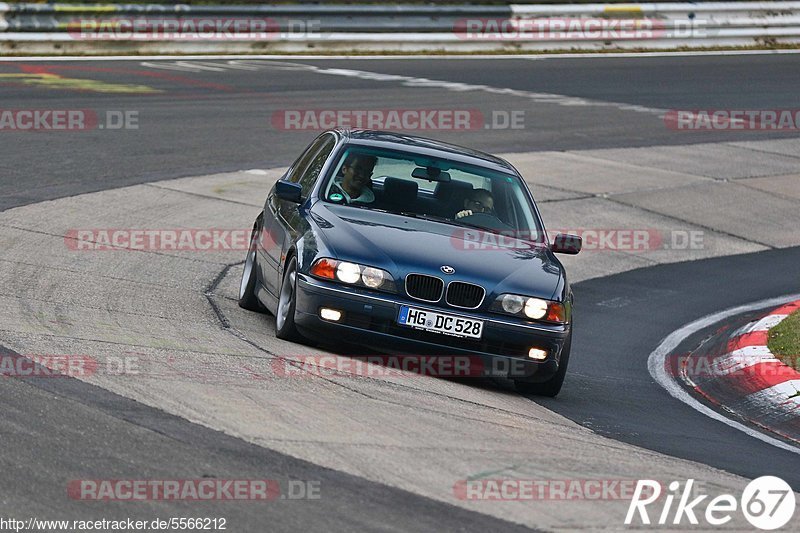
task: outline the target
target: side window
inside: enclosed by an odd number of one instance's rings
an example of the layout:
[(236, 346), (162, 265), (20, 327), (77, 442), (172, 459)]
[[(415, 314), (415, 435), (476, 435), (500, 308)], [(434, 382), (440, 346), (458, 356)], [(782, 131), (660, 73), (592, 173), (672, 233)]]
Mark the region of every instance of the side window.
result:
[(315, 183), (319, 177), (322, 169), (325, 163), (336, 145), (336, 142), (332, 135), (327, 135), (321, 146), (305, 170), (299, 178), (299, 182), (302, 188), (302, 195), (304, 198), (309, 195)]
[(286, 180), (294, 183), (298, 183), (300, 179), (304, 174), (309, 165), (321, 147), (331, 140), (331, 135), (328, 134), (318, 137), (294, 163), (288, 173)]

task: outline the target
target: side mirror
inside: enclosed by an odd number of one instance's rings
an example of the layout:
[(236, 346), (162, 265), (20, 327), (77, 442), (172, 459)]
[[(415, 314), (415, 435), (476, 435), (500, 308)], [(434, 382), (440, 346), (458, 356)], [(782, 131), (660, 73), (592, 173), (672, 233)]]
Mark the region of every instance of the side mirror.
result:
[(301, 185), (296, 183), (281, 180), (276, 182), (275, 189), (275, 193), (278, 198), (298, 204), (302, 202), (302, 196), (301, 198), (302, 189)]
[(561, 253), (574, 255), (580, 253), (582, 246), (582, 238), (577, 235), (559, 233), (555, 235), (551, 250), (556, 253)]

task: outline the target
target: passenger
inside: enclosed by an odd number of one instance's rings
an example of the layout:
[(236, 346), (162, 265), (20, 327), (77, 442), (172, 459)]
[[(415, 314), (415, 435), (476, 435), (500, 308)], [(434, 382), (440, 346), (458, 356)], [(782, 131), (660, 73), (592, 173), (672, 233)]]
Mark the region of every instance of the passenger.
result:
[(329, 198), (337, 193), (343, 196), (347, 204), (354, 203), (371, 203), (375, 201), (375, 196), (372, 190), (371, 176), (378, 158), (374, 156), (351, 152), (346, 157), (341, 169), (341, 175), (334, 178), (333, 184)]
[(464, 201), (464, 209), (460, 211), (456, 214), (455, 218), (458, 219), (475, 214), (482, 213), (492, 214), (494, 211), (494, 205), (492, 193), (485, 189), (474, 189)]

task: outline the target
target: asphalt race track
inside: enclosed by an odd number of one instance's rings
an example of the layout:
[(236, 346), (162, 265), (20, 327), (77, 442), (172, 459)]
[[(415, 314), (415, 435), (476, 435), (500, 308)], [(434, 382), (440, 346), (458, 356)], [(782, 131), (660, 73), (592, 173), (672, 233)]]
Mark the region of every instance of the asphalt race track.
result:
[[(147, 86), (154, 90), (143, 95), (116, 92), (114, 86), (81, 92), (39, 84), (12, 85), (3, 79), (3, 105), (12, 108), (31, 104), (61, 106), (87, 105), (96, 110), (129, 109), (139, 111), (142, 125), (158, 135), (118, 130), (113, 136), (96, 130), (79, 139), (87, 154), (76, 154), (76, 139), (70, 135), (22, 136), (4, 155), (0, 168), (4, 179), (0, 207), (6, 208), (52, 198), (154, 180), (246, 168), (267, 168), (290, 164), (299, 145), (307, 141), (309, 133), (276, 131), (267, 123), (275, 110), (302, 108), (312, 100), (317, 107), (380, 106), (403, 103), (423, 108), (453, 103), (449, 92), (420, 88), (413, 91), (352, 77), (322, 76), (279, 64), (255, 71), (218, 68), (145, 69), (132, 61), (35, 63), (32, 68), (65, 77)], [(795, 88), (800, 78), (794, 55), (675, 58), (611, 58), (524, 60), (380, 60), (325, 61), (319, 64), (327, 68), (348, 68), (470, 83), (646, 106), (657, 109), (712, 108), (751, 109), (768, 102), (773, 108), (790, 108), (797, 103)], [(705, 131), (676, 135), (663, 126), (662, 120), (652, 113), (620, 113), (614, 107), (536, 106), (535, 122), (522, 130), (494, 130), (490, 136), (456, 131), (447, 139), (468, 144), (478, 144), (487, 151), (502, 152), (607, 148), (731, 140), (731, 135)], [(463, 108), (511, 110), (530, 106), (514, 98), (496, 98), (488, 104), (479, 92), (461, 92), (457, 103)], [(761, 139), (788, 134), (763, 132), (738, 132), (735, 139)], [(23, 69), (19, 62), (0, 62), (0, 73), (19, 74)], [(36, 160), (35, 182), (30, 185), (32, 161)]]
[[(737, 490), (750, 478), (777, 474), (800, 492), (800, 452), (777, 448), (710, 418), (671, 397), (648, 373), (647, 356), (669, 333), (698, 318), (734, 306), (800, 292), (800, 137), (796, 131), (676, 131), (664, 125), (663, 113), (681, 109), (797, 109), (800, 54), (675, 57), (506, 59), (380, 59), (0, 61), (2, 109), (88, 109), (100, 117), (133, 111), (136, 129), (91, 128), (85, 131), (0, 131), (0, 308), (0, 353), (95, 353), (100, 358), (136, 350), (144, 356), (185, 358), (180, 379), (0, 378), (0, 472), (0, 516), (64, 518), (226, 516), (231, 530), (409, 530), (621, 529), (627, 502), (473, 502), (457, 499), (450, 488), (459, 480), (486, 471), (537, 479), (655, 478), (684, 480), (693, 475), (715, 488)], [(704, 232), (705, 246), (696, 253), (665, 249), (648, 254), (590, 250), (564, 261), (574, 280), (576, 326), (569, 374), (563, 391), (555, 400), (519, 397), (507, 383), (426, 378), (298, 381), (268, 377), (255, 382), (238, 375), (243, 359), (254, 376), (267, 371), (273, 358), (309, 352), (274, 339), (274, 319), (240, 311), (234, 301), (244, 253), (75, 253), (64, 246), (66, 231), (76, 228), (165, 227), (249, 227), (271, 183), (317, 132), (284, 130), (276, 119), (288, 110), (320, 109), (478, 109), (485, 118), (523, 110), (525, 127), (419, 133), (510, 157), (532, 186), (549, 227), (690, 229)], [(323, 488), (321, 499), (269, 502), (82, 502), (65, 496), (70, 479), (257, 479), (317, 480)], [(602, 166), (612, 187), (577, 175)], [(685, 341), (687, 351), (708, 335), (700, 332)]]

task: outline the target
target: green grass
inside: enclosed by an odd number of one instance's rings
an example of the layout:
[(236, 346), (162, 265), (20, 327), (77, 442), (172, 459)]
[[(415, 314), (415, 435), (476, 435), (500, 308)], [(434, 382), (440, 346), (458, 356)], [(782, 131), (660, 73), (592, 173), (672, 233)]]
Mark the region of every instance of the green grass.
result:
[(796, 311), (784, 320), (777, 326), (769, 330), (768, 339), (768, 346), (771, 352), (782, 361), (797, 370), (800, 370), (800, 311)]

